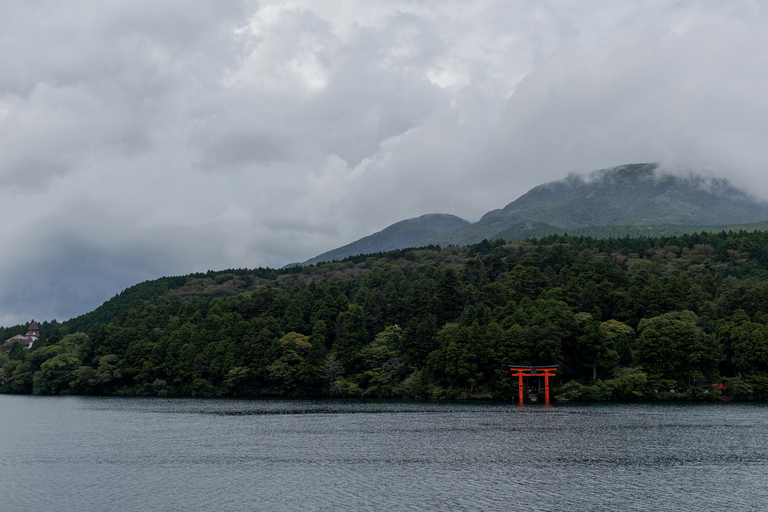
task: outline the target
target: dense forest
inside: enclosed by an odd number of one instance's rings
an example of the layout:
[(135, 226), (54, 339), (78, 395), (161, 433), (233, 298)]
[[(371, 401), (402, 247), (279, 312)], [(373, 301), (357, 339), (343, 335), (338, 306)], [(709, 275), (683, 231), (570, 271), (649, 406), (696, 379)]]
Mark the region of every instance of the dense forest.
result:
[[(160, 279), (130, 288), (90, 314), (65, 322), (41, 322), (42, 337), (28, 350), (18, 343), (5, 344), (0, 351), (0, 393), (192, 396), (284, 396), (387, 397), (431, 399), (515, 399), (517, 388), (506, 365), (559, 364), (552, 395), (558, 400), (719, 400), (725, 395), (736, 400), (768, 400), (768, 232), (689, 233), (678, 237), (603, 239), (558, 235), (518, 242), (488, 241), (465, 247), (423, 247), (347, 258), (342, 261), (281, 270), (235, 270)], [(7, 337), (25, 331), (25, 325), (0, 330)]]

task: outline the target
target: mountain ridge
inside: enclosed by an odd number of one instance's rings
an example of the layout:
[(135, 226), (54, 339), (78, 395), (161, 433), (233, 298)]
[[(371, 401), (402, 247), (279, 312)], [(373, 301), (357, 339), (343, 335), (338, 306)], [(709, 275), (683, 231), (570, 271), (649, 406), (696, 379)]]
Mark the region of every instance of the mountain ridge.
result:
[(360, 254), (368, 254), (424, 245), (423, 241), (471, 223), (452, 214), (433, 213), (399, 221), (377, 232), (338, 248), (326, 252), (302, 262), (300, 266), (304, 266), (341, 259)]
[(503, 208), (489, 211), (478, 222), (435, 237), (425, 242), (437, 245), (465, 245), (496, 237), (500, 233), (522, 222), (542, 222), (558, 228), (580, 228), (590, 226), (647, 226), (670, 225), (712, 226), (756, 223), (768, 219), (768, 203), (757, 200), (736, 189), (723, 179), (707, 179), (694, 174), (682, 177), (659, 173), (659, 166), (656, 162), (624, 165), (592, 172), (588, 178), (572, 174), (562, 180), (542, 184), (533, 188)]

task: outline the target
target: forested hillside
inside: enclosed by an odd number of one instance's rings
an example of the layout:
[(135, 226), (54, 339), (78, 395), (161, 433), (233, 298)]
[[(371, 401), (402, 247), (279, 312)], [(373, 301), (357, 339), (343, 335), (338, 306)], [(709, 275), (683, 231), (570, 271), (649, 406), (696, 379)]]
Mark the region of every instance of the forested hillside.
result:
[[(90, 322), (64, 324), (44, 342), (28, 351), (16, 343), (5, 345), (0, 353), (2, 393), (206, 396), (309, 396), (512, 399), (517, 391), (507, 364), (560, 364), (553, 395), (560, 400), (716, 400), (722, 392), (739, 399), (768, 399), (768, 232), (719, 232), (662, 238), (602, 239), (556, 235), (521, 242), (485, 241), (473, 246), (400, 250), (283, 272), (246, 270), (175, 278), (144, 286), (158, 291), (124, 298), (132, 306), (122, 310), (114, 302), (115, 319), (104, 309), (85, 334), (73, 328)], [(727, 390), (704, 389), (707, 384), (725, 382)]]

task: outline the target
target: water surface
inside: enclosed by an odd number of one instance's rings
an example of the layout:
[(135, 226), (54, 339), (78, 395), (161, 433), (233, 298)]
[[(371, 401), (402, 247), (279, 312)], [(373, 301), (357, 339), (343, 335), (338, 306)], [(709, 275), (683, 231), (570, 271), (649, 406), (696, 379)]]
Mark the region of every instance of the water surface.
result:
[(239, 400), (0, 396), (0, 511), (56, 510), (142, 511), (329, 510), (671, 510), (764, 510), (768, 501), (768, 406), (761, 404), (638, 404), (522, 406), (508, 404), (385, 402), (315, 400)]

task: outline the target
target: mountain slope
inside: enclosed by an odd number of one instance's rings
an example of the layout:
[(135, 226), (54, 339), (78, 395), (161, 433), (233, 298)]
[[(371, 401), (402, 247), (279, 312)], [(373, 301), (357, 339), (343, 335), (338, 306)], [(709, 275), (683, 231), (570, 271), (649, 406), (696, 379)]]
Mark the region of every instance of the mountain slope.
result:
[(326, 261), (340, 260), (346, 257), (361, 254), (367, 254), (423, 245), (425, 240), (470, 224), (469, 222), (453, 215), (445, 214), (428, 214), (422, 216), (401, 221), (394, 224), (378, 232), (346, 245), (319, 255), (302, 263), (303, 266)]
[(645, 226), (672, 225), (709, 226), (753, 223), (768, 219), (768, 203), (758, 201), (735, 189), (723, 180), (709, 180), (694, 176), (684, 178), (657, 174), (658, 164), (631, 164), (593, 172), (589, 180), (576, 176), (570, 176), (566, 179), (537, 186), (502, 209), (489, 212), (476, 223), (437, 236), (425, 242), (432, 244), (447, 245), (464, 245), (496, 237), (499, 233), (523, 222), (546, 223), (558, 228), (578, 228), (588, 226)]

